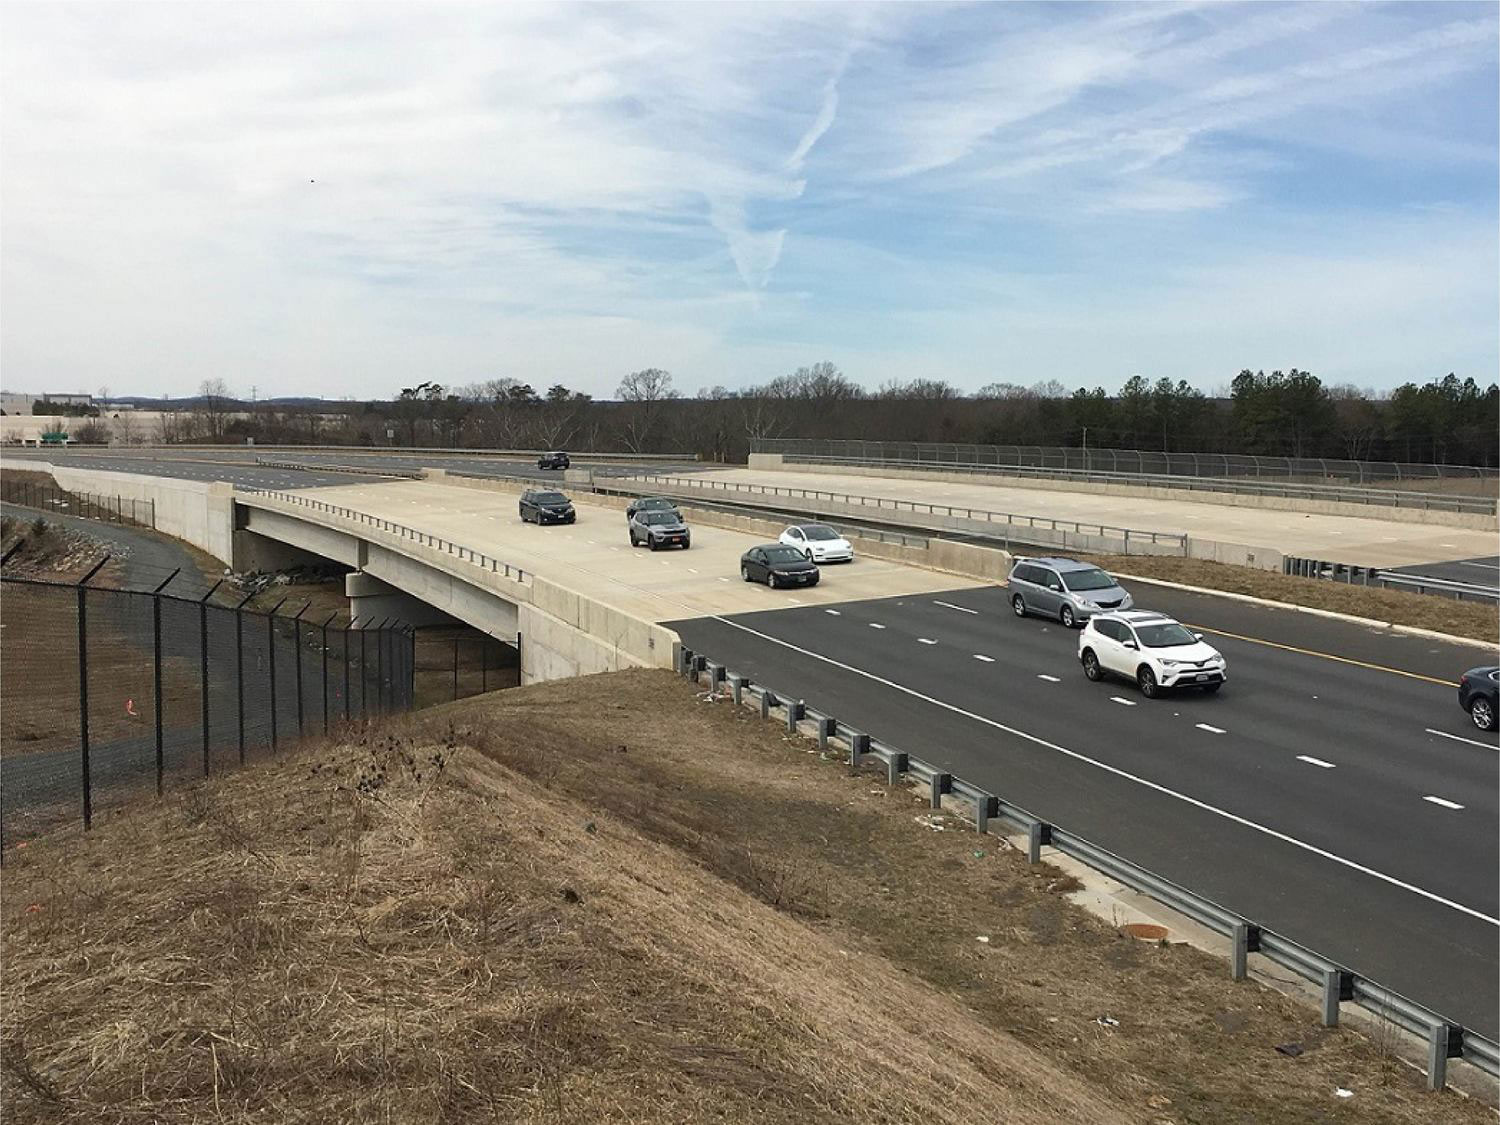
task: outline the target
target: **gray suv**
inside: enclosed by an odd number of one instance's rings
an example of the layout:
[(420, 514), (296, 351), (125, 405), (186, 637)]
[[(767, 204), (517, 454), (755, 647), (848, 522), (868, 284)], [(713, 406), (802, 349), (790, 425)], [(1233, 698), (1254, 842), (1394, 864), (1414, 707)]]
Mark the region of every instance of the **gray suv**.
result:
[(1133, 602), (1129, 594), (1108, 574), (1096, 566), (1067, 558), (1045, 557), (1018, 560), (1009, 575), (1012, 609), (1019, 618), (1031, 613), (1057, 618), (1065, 627), (1072, 628), (1098, 613), (1132, 608)]

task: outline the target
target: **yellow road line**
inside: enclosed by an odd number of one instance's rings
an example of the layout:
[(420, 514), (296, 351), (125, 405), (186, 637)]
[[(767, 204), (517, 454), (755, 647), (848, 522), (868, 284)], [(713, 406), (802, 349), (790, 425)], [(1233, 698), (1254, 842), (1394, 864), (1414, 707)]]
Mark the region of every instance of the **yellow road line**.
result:
[(1266, 646), (1405, 677), (1445, 687), (1457, 687), (1456, 681), (1450, 681), (1359, 660), (1231, 632), (1206, 626), (1188, 624), (1188, 628)]

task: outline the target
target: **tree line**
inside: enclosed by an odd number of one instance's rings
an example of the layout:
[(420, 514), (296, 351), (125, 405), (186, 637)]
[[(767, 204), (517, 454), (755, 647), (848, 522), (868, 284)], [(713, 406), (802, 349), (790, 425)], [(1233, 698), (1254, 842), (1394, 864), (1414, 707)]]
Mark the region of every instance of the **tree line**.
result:
[(387, 400), (290, 406), (237, 404), (220, 380), (206, 382), (193, 409), (168, 416), (145, 440), (328, 444), (686, 453), (717, 461), (743, 461), (754, 440), (775, 438), (827, 438), (1261, 454), (1495, 466), (1500, 458), (1500, 387), (1451, 374), (1420, 384), (1410, 381), (1383, 397), (1348, 385), (1329, 386), (1307, 370), (1243, 370), (1230, 381), (1227, 394), (1210, 397), (1183, 380), (1130, 378), (1116, 394), (1099, 387), (1070, 389), (1054, 379), (1027, 386), (994, 382), (968, 394), (941, 379), (918, 378), (865, 388), (829, 362), (820, 362), (743, 390), (709, 386), (690, 396), (679, 393), (669, 372), (651, 367), (624, 375), (612, 400), (598, 400), (558, 383), (543, 390), (514, 377), (458, 386), (423, 380)]

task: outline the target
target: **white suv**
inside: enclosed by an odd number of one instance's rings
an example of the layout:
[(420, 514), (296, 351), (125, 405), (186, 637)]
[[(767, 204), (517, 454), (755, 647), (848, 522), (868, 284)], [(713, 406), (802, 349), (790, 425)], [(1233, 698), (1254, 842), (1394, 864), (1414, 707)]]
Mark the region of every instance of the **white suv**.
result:
[(1221, 653), (1168, 616), (1143, 610), (1094, 615), (1079, 636), (1078, 656), (1088, 679), (1098, 682), (1109, 672), (1135, 681), (1143, 695), (1153, 699), (1164, 689), (1189, 686), (1211, 693), (1218, 691), (1227, 678), (1226, 662)]

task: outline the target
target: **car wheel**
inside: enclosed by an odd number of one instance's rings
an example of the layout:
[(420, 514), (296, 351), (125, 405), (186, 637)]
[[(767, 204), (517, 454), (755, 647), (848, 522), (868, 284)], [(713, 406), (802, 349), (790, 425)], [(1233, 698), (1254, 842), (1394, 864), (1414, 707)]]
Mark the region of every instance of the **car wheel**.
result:
[(1138, 670), (1137, 677), (1138, 688), (1146, 698), (1156, 698), (1160, 691), (1159, 685), (1152, 669), (1144, 665)]
[(1019, 593), (1012, 597), (1011, 604), (1015, 616), (1022, 618), (1026, 617), (1027, 611), (1023, 598)]
[(1204, 685), (1203, 690), (1206, 694), (1214, 694), (1218, 692), (1223, 685), (1222, 681)]
[(1070, 606), (1065, 605), (1061, 608), (1059, 616), (1061, 624), (1066, 628), (1071, 629), (1075, 627), (1076, 621), (1074, 613)]
[(752, 581), (750, 572), (748, 567), (742, 565), (741, 570), (742, 579), (746, 582)]
[(1472, 721), (1478, 729), (1487, 731), (1496, 729), (1496, 714), (1494, 704), (1484, 696), (1476, 696), (1470, 702), (1470, 713)]
[(659, 542), (653, 538), (648, 541), (648, 545), (651, 551), (656, 552), (659, 547)]
[(1097, 657), (1092, 649), (1085, 649), (1082, 658), (1082, 664), (1085, 675), (1089, 680), (1097, 682), (1103, 679), (1104, 672), (1098, 661)]

